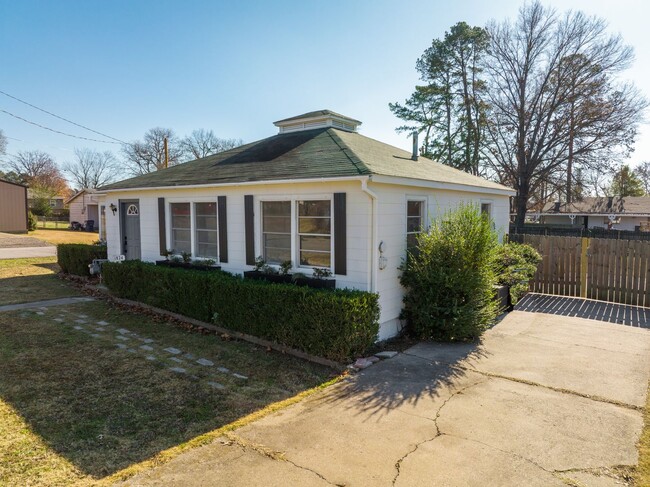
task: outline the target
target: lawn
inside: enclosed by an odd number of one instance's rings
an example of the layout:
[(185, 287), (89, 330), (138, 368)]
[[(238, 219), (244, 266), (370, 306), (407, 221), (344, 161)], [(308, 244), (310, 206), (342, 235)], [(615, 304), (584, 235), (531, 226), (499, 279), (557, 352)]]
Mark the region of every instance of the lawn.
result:
[(79, 295), (79, 291), (58, 278), (56, 274), (59, 270), (55, 257), (42, 257), (40, 258), (0, 260), (0, 299), (0, 305), (19, 303)]
[[(159, 317), (134, 313), (132, 309), (114, 307), (104, 300), (74, 305), (0, 313), (0, 485), (88, 485), (121, 477), (125, 470), (152, 458), (169, 457), (169, 448), (178, 450), (209, 437), (212, 432), (254, 412), (322, 384), (334, 376), (330, 369), (217, 335), (196, 333)], [(16, 269), (33, 263), (15, 262)], [(0, 272), (11, 269), (10, 263), (4, 265)]]
[(55, 245), (62, 243), (74, 243), (91, 244), (97, 241), (99, 238), (98, 234), (93, 232), (89, 232), (75, 231), (63, 229), (56, 230), (52, 229), (44, 229), (38, 228), (37, 230), (29, 232), (29, 236), (31, 236)]
[(650, 385), (648, 391), (647, 402), (644, 417), (644, 428), (638, 444), (639, 450), (639, 463), (636, 474), (636, 485), (639, 487), (650, 487)]

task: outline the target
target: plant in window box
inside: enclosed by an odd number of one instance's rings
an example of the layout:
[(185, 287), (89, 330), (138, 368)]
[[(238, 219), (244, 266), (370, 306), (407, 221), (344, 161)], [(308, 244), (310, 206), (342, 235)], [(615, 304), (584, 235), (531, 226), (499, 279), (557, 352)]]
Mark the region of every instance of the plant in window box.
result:
[(221, 269), (221, 267), (217, 265), (215, 260), (211, 259), (199, 259), (191, 260), (191, 253), (183, 252), (180, 254), (174, 254), (174, 250), (165, 250), (161, 255), (165, 256), (166, 260), (157, 260), (155, 265), (167, 267), (187, 269), (213, 271), (217, 271)]
[(298, 274), (294, 274), (294, 281), (297, 285), (323, 289), (334, 289), (336, 284), (335, 279), (327, 279), (333, 275), (329, 269), (325, 268), (314, 268), (311, 276), (309, 277), (301, 273), (299, 278)]
[(244, 277), (250, 279), (263, 280), (275, 283), (291, 283), (291, 276), (288, 272), (292, 266), (291, 261), (286, 261), (281, 264), (279, 271), (270, 265), (260, 256), (255, 261), (254, 270), (244, 272)]

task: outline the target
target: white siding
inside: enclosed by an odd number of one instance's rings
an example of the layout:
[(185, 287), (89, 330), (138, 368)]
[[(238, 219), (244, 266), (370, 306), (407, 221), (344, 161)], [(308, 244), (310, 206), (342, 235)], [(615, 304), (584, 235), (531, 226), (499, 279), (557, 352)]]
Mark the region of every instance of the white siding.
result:
[(381, 321), (384, 325), (380, 333), (380, 339), (387, 338), (400, 330), (399, 316), (401, 311), (404, 291), (399, 282), (399, 268), (406, 254), (406, 229), (407, 199), (426, 199), (427, 213), (425, 217), (428, 221), (463, 202), (482, 203), (492, 203), (492, 216), (495, 226), (501, 237), (508, 231), (509, 217), (509, 196), (490, 195), (467, 192), (420, 188), (381, 184), (372, 184), (371, 188), (378, 196), (378, 215), (379, 220), (378, 239), (384, 242), (384, 250), (383, 255), (387, 260), (386, 268), (378, 271), (377, 290), (380, 295), (381, 313)]
[[(640, 226), (640, 222), (650, 221), (648, 217), (642, 217), (622, 216), (619, 223), (614, 224), (612, 230), (634, 231), (636, 226)], [(543, 220), (545, 224), (556, 225), (571, 225), (571, 221), (567, 215), (544, 215)], [(588, 216), (588, 228), (608, 228), (606, 216), (592, 216)], [(584, 215), (577, 215), (573, 227), (578, 228), (583, 228), (584, 224)]]
[(386, 339), (398, 333), (401, 326), (398, 318), (402, 307), (403, 290), (399, 283), (399, 268), (406, 251), (406, 203), (409, 196), (426, 198), (428, 219), (464, 201), (492, 203), (493, 220), (501, 234), (507, 231), (509, 216), (509, 197), (446, 190), (420, 189), (411, 187), (369, 183), (369, 188), (378, 195), (378, 240), (375, 245), (384, 240), (385, 248), (383, 256), (387, 258), (387, 268), (378, 271), (377, 263), (372, 261), (372, 199), (362, 190), (360, 181), (255, 185), (200, 189), (137, 190), (112, 193), (104, 198), (102, 204), (106, 205), (106, 226), (109, 258), (120, 254), (119, 210), (114, 216), (109, 208), (111, 203), (119, 206), (119, 199), (139, 199), (140, 209), (142, 261), (161, 260), (158, 232), (158, 197), (165, 197), (166, 208), (167, 248), (171, 248), (170, 237), (169, 202), (216, 201), (217, 196), (227, 196), (228, 242), (228, 263), (221, 264), (224, 271), (239, 273), (251, 269), (245, 262), (244, 195), (254, 195), (256, 255), (261, 255), (259, 211), (261, 200), (268, 198), (297, 199), (320, 197), (329, 198), (336, 192), (345, 192), (347, 196), (347, 276), (336, 275), (337, 287), (371, 290), (371, 273), (376, 272), (377, 291), (380, 295), (381, 316), (379, 338)]

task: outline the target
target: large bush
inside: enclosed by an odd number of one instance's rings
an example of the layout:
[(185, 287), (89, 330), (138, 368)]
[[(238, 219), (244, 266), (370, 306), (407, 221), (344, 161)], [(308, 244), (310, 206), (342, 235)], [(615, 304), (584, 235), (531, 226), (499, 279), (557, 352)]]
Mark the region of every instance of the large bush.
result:
[(35, 231), (37, 228), (38, 220), (36, 216), (30, 210), (28, 213), (28, 231)]
[(49, 217), (52, 213), (52, 209), (50, 205), (50, 199), (45, 197), (37, 197), (32, 200), (31, 206), (31, 210), (35, 215)]
[(529, 283), (536, 271), (539, 263), (542, 259), (541, 255), (532, 247), (528, 245), (511, 242), (498, 246), (495, 259), (495, 269), (497, 276), (497, 282), (501, 285), (506, 285), (510, 287), (510, 293), (513, 305), (528, 291)]
[(63, 272), (83, 276), (90, 276), (88, 265), (95, 259), (107, 259), (107, 250), (106, 246), (100, 245), (74, 244), (59, 244), (57, 247), (57, 257), (58, 263)]
[(375, 340), (378, 332), (379, 307), (377, 294), (350, 290), (318, 290), (287, 284), (274, 284), (262, 281), (248, 280), (222, 272), (206, 272), (168, 268), (135, 261), (121, 263), (108, 263), (103, 266), (104, 282), (115, 295), (148, 304), (237, 331), (253, 335), (334, 360), (342, 360), (362, 354)]
[(473, 339), (479, 336), (496, 317), (497, 305), (493, 298), (495, 279), (493, 264), (498, 239), (490, 220), (480, 212), (480, 207), (463, 203), (456, 209), (433, 221), (429, 230), (419, 235), (417, 248), (409, 254), (402, 268), (401, 284), (406, 288), (402, 317), (406, 319), (411, 331), (420, 338), (449, 341)]

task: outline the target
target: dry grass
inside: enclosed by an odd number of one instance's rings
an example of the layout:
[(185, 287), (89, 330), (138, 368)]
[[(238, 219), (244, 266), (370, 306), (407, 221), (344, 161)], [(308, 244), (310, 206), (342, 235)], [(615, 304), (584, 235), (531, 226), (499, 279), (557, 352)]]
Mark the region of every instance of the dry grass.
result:
[(639, 452), (639, 464), (636, 471), (636, 483), (637, 487), (650, 487), (650, 386), (648, 390), (647, 402), (644, 417), (644, 428), (638, 444)]
[[(88, 485), (123, 477), (154, 462), (160, 462), (180, 451), (212, 440), (217, 433), (240, 424), (242, 418), (255, 418), (261, 410), (277, 410), (276, 402), (289, 400), (333, 377), (329, 369), (240, 342), (190, 332), (160, 318), (135, 314), (126, 309), (116, 309), (103, 300), (69, 306), (50, 308), (40, 316), (36, 310), (0, 313), (0, 470), (0, 485)], [(146, 361), (145, 354), (116, 348), (116, 328), (123, 328), (152, 339), (158, 361)], [(187, 375), (168, 370), (174, 364), (161, 349), (171, 345), (193, 355), (214, 361), (215, 367), (190, 367)], [(95, 338), (88, 332), (73, 329), (80, 314), (89, 322), (108, 321), (113, 330)], [(0, 271), (5, 276), (36, 264), (23, 261), (3, 262)], [(248, 376), (246, 381), (215, 370), (217, 365)], [(213, 388), (207, 382), (216, 380), (226, 387), (222, 390)], [(139, 342), (133, 337), (127, 344), (137, 351)]]
[(42, 229), (40, 228), (34, 231), (28, 233), (31, 236), (55, 245), (62, 243), (74, 243), (91, 244), (99, 239), (98, 233), (76, 231), (60, 229), (59, 230), (49, 229)]
[(59, 279), (56, 274), (59, 270), (55, 257), (40, 257), (42, 258), (0, 260), (0, 279), (2, 291), (0, 295), (0, 305), (28, 302), (40, 300), (79, 295), (78, 291)]

